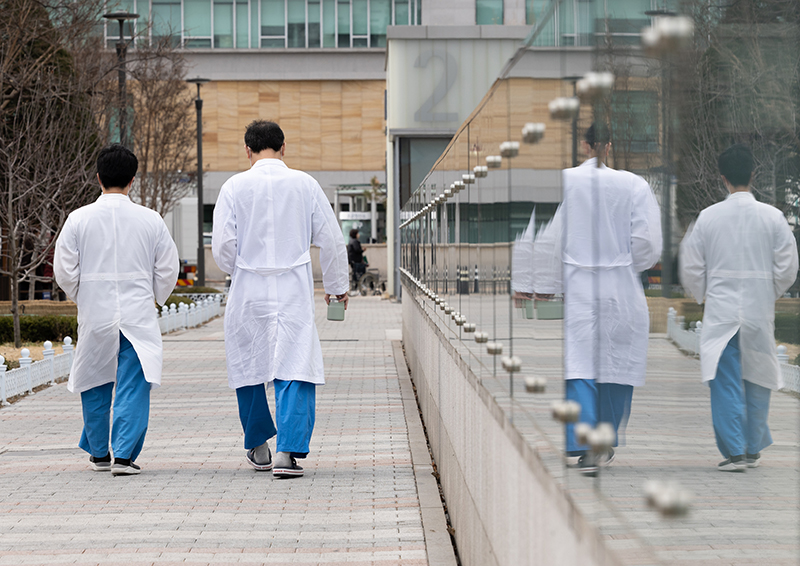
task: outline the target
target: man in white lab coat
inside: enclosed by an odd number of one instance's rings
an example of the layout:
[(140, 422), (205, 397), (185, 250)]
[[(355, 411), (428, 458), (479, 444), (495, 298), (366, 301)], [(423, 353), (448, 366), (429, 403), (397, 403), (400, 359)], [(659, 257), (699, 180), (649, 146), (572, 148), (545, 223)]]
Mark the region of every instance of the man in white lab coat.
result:
[[(133, 203), (127, 196), (138, 168), (137, 156), (122, 146), (115, 144), (102, 149), (97, 160), (98, 178), (102, 191), (98, 201), (71, 212), (55, 244), (54, 273), (59, 285), (78, 306), (78, 343), (68, 383), (68, 390), (81, 394), (84, 426), (79, 446), (89, 453), (92, 470), (109, 471), (114, 475), (131, 475), (140, 473), (140, 467), (134, 463), (142, 449), (149, 420), (150, 389), (160, 386), (162, 367), (162, 344), (155, 303), (163, 304), (174, 288), (178, 275), (179, 261), (176, 247), (161, 216), (154, 211)], [(115, 383), (113, 424), (109, 431), (109, 420)], [(109, 432), (114, 461), (112, 465), (109, 449)]]
[[(284, 134), (274, 122), (256, 121), (248, 126), (245, 135), (245, 150), (252, 168), (230, 178), (222, 187), (214, 212), (212, 251), (217, 263), (232, 279), (225, 315), (225, 338), (229, 387), (236, 390), (247, 462), (258, 471), (272, 471), (276, 478), (302, 477), (304, 471), (295, 460), (307, 456), (315, 418), (315, 387), (324, 384), (323, 360), (314, 318), (314, 286), (309, 249), (312, 242), (319, 247), (326, 303), (333, 294), (347, 305), (348, 275), (347, 253), (342, 233), (329, 202), (318, 183), (310, 176), (300, 171), (289, 169), (282, 160), (285, 151)], [(267, 404), (265, 384), (273, 383), (275, 394), (275, 423)], [(277, 434), (276, 454), (273, 462), (267, 441)]]
[(771, 391), (783, 387), (774, 336), (774, 303), (794, 283), (798, 268), (798, 253), (795, 239), (783, 214), (772, 206), (756, 201), (750, 190), (754, 161), (751, 149), (738, 143), (721, 154), (718, 163), (724, 185), (730, 193), (725, 200), (703, 210), (681, 243), (680, 272), (682, 284), (699, 303), (705, 302), (700, 348), (702, 380), (709, 383), (713, 426), (718, 447), (725, 459), (717, 465), (720, 471), (741, 471), (759, 466), (761, 451), (773, 443), (767, 421)]
[[(600, 422), (610, 423), (617, 432), (627, 422), (634, 386), (644, 386), (649, 328), (649, 313), (639, 273), (655, 265), (660, 256), (662, 244), (659, 208), (649, 185), (644, 179), (629, 172), (613, 170), (604, 164), (611, 146), (608, 128), (601, 124), (592, 124), (581, 146), (590, 158), (579, 167), (563, 170), (563, 201), (550, 225), (537, 236), (533, 249), (534, 267), (533, 284), (535, 293), (543, 298), (564, 292), (564, 322), (565, 393), (567, 398), (581, 404), (580, 421), (593, 426)], [(590, 474), (614, 459), (614, 449), (602, 455), (591, 455), (587, 446), (578, 444), (572, 424), (567, 426), (566, 452), (568, 456), (579, 456), (578, 465), (582, 472)]]

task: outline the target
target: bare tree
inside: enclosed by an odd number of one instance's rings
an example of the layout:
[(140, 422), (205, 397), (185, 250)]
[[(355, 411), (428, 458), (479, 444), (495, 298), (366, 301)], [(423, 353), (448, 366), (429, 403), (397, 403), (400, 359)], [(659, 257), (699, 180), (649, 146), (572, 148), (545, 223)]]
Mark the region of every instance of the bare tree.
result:
[(137, 180), (131, 194), (132, 199), (147, 207), (155, 210), (163, 216), (173, 209), (177, 202), (194, 188), (196, 137), (195, 112), (191, 91), (185, 81), (186, 63), (181, 53), (174, 48), (168, 37), (151, 46), (138, 46), (130, 73), (133, 113), (133, 134), (134, 150), (140, 160), (140, 164)]
[(677, 143), (679, 174), (678, 212), (682, 223), (687, 224), (705, 207), (723, 198), (725, 194), (717, 169), (717, 157), (730, 143), (745, 142), (752, 147), (756, 160), (753, 190), (758, 199), (787, 210), (785, 194), (796, 182), (800, 152), (798, 111), (800, 107), (800, 6), (795, 0), (776, 0), (769, 2), (738, 0), (722, 7), (699, 1), (688, 2), (685, 6), (695, 21), (695, 46), (682, 60), (675, 75), (680, 96), (676, 100), (676, 108), (682, 125)]
[(87, 55), (98, 51), (85, 38), (90, 37), (97, 15), (89, 5), (76, 2), (37, 2), (29, 0), (1, 0), (0, 7), (3, 17), (0, 21), (0, 173), (0, 224), (3, 238), (1, 274), (10, 277), (15, 344), (20, 347), (19, 306), (20, 283), (31, 280), (37, 270), (51, 257), (55, 239), (69, 212), (95, 197), (97, 192), (91, 189), (95, 156), (103, 140), (94, 113), (100, 100), (94, 96), (101, 76), (90, 72), (102, 69), (96, 58)]

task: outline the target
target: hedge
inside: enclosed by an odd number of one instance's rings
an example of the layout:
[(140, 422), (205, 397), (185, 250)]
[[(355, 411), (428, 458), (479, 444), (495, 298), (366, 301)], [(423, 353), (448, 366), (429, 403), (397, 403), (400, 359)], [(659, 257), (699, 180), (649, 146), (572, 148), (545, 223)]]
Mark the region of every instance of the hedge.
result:
[(784, 312), (779, 312), (775, 314), (775, 337), (777, 342), (793, 344), (800, 344), (800, 315)]
[(222, 293), (218, 289), (210, 287), (198, 286), (184, 286), (180, 287), (176, 287), (173, 291), (173, 294), (186, 294), (209, 293)]
[[(75, 342), (77, 338), (77, 317), (70, 315), (20, 315), (21, 340), (28, 342), (42, 342), (48, 340), (55, 342), (61, 342), (65, 336), (70, 336)], [(13, 315), (0, 315), (0, 343), (13, 342), (14, 338), (13, 325)]]

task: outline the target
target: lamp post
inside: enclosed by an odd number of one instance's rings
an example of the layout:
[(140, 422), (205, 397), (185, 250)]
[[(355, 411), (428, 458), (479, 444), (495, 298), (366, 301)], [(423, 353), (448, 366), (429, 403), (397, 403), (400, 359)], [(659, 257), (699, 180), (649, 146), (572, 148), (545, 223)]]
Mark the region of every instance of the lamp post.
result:
[[(578, 153), (577, 149), (578, 143), (578, 113), (573, 118), (571, 123), (572, 149), (572, 166), (573, 168), (578, 166)], [(577, 81), (584, 77), (578, 76), (568, 76), (566, 77), (562, 77), (562, 80), (571, 82), (573, 89), (573, 97), (577, 96)]]
[(204, 260), (205, 252), (203, 223), (204, 224), (203, 184), (202, 129), (202, 111), (203, 101), (200, 95), (200, 90), (202, 85), (210, 81), (210, 79), (196, 77), (186, 81), (197, 86), (197, 95), (195, 102), (197, 121), (197, 195), (198, 221), (198, 236), (197, 263), (196, 284), (199, 286), (205, 286), (205, 264)]
[(104, 14), (102, 17), (108, 20), (115, 20), (119, 22), (119, 40), (116, 44), (116, 50), (118, 61), (118, 74), (119, 114), (118, 118), (119, 122), (120, 144), (128, 148), (127, 129), (127, 105), (126, 82), (126, 57), (127, 45), (124, 39), (124, 22), (136, 20), (140, 15), (137, 14), (119, 11)]

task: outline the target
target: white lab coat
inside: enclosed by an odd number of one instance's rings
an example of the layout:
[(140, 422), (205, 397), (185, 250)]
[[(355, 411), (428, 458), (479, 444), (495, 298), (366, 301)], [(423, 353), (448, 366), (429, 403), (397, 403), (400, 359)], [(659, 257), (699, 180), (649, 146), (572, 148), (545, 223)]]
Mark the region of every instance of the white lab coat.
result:
[(783, 387), (777, 356), (774, 332), (774, 302), (794, 283), (798, 268), (798, 253), (795, 239), (783, 214), (772, 206), (758, 202), (750, 192), (738, 192), (729, 195), (725, 200), (703, 210), (682, 241), (679, 261), (681, 282), (700, 304), (705, 301), (700, 347), (702, 382), (714, 379), (721, 354), (732, 337), (739, 332), (743, 379), (773, 390)]
[(214, 212), (212, 251), (218, 266), (231, 275), (232, 281), (225, 314), (225, 338), (229, 387), (233, 389), (270, 382), (275, 379), (304, 381), (316, 384), (324, 384), (322, 354), (314, 318), (314, 284), (309, 250), (311, 243), (320, 247), (320, 257), (325, 291), (333, 296), (346, 293), (349, 285), (347, 255), (343, 235), (327, 198), (318, 183), (306, 173), (288, 168), (281, 159), (261, 159), (248, 170), (233, 176), (222, 187)]
[(160, 386), (162, 369), (162, 344), (155, 303), (164, 304), (174, 288), (180, 267), (177, 249), (162, 218), (157, 212), (134, 203), (124, 194), (103, 194), (97, 201), (72, 212), (67, 219), (55, 245), (54, 274), (59, 285), (78, 306), (78, 339), (73, 366), (69, 377), (68, 390), (78, 393), (116, 380), (117, 362), (121, 331), (131, 343), (143, 367), (145, 378), (153, 388)]
[(563, 201), (553, 220), (537, 237), (534, 244), (534, 289), (538, 294), (564, 293), (565, 309), (564, 329), (565, 379), (594, 379), (598, 382), (640, 386), (644, 384), (649, 330), (649, 313), (639, 274), (657, 263), (661, 253), (662, 244), (659, 208), (650, 187), (644, 179), (629, 172), (614, 170), (602, 165), (598, 168), (593, 157), (578, 167), (563, 171)]

